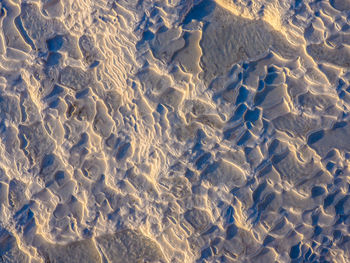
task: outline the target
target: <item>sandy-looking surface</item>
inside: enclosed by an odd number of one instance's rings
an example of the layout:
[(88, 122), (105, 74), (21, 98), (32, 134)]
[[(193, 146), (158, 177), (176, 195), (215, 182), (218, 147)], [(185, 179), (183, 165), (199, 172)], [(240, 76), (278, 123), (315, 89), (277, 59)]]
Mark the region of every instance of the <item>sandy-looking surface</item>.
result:
[(350, 187), (349, 183), (350, 133), (350, 0), (202, 0), (0, 0), (0, 262), (18, 263), (27, 262), (114, 262), (118, 263), (151, 262), (187, 263), (196, 262), (323, 262), (350, 263)]

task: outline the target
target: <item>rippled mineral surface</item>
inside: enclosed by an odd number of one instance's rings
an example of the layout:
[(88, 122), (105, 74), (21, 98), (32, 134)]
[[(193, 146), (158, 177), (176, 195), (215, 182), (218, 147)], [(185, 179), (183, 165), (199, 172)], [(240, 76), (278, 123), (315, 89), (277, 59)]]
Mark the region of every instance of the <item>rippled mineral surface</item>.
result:
[(350, 0), (57, 0), (0, 0), (0, 262), (15, 263), (81, 263), (132, 263), (251, 262), (255, 263), (314, 262), (350, 263)]

